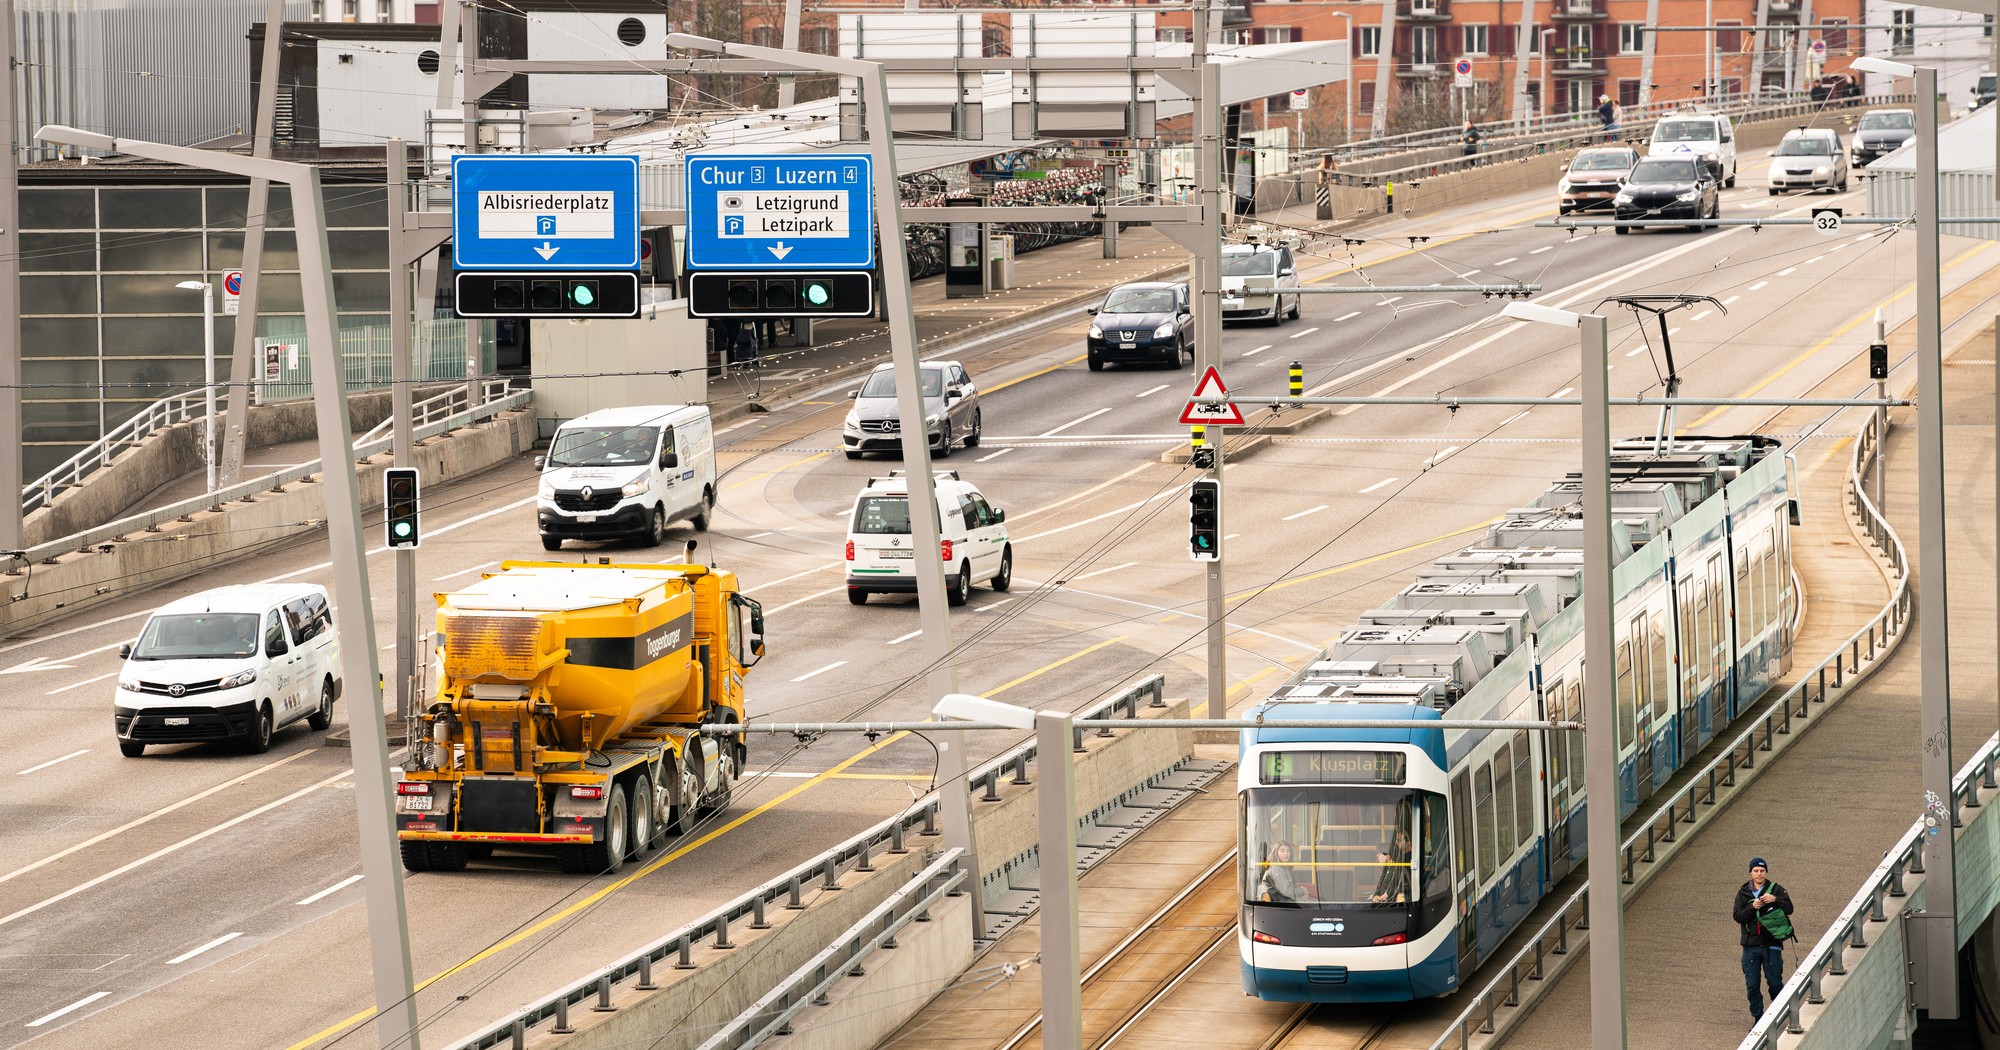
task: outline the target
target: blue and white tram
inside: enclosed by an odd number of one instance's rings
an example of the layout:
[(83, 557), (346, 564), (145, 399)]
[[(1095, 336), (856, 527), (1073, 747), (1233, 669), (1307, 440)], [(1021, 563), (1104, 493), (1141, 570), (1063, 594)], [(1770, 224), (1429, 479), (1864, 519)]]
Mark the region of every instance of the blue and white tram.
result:
[[(1383, 607), (1367, 614), (1252, 712), (1270, 724), (1242, 733), (1238, 778), (1242, 904), (1238, 935), (1245, 992), (1271, 1001), (1383, 1003), (1453, 993), (1584, 856), (1583, 735), (1480, 730), (1480, 720), (1581, 717), (1583, 659), (1579, 484), (1574, 474), (1488, 530), (1484, 542), (1441, 559)], [(1663, 453), (1648, 440), (1620, 443), (1613, 451), (1615, 641), (1620, 818), (1629, 815), (1788, 668), (1797, 603), (1790, 566), (1787, 458), (1773, 438), (1684, 438)], [(1286, 727), (1286, 721), (1339, 718), (1408, 719), (1408, 729), (1356, 731)]]

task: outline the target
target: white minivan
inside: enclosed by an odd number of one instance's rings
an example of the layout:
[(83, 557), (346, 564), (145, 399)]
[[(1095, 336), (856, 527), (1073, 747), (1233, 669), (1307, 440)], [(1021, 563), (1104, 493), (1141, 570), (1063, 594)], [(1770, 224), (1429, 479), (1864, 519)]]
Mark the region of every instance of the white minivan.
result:
[(688, 519), (697, 531), (706, 531), (717, 493), (713, 430), (708, 407), (701, 405), (683, 406), (636, 406), (599, 410), (563, 423), (554, 433), (548, 453), (537, 462), (541, 473), (537, 497), (539, 529), (544, 550), (557, 551), (565, 539), (594, 540), (636, 537), (654, 547), (663, 542), (669, 523)]
[[(917, 586), (915, 546), (911, 529), (907, 476), (900, 470), (886, 476), (872, 478), (858, 496), (852, 512), (845, 551), (845, 581), (850, 602), (860, 606), (873, 593), (916, 593)], [(1003, 510), (991, 506), (976, 486), (962, 479), (957, 471), (935, 472), (935, 490), (940, 517), (941, 557), (945, 564), (947, 601), (952, 607), (966, 604), (973, 583), (988, 582), (995, 591), (1005, 592), (1011, 586), (1012, 552)]]
[(236, 741), (255, 754), (269, 750), (274, 730), (302, 719), (315, 731), (331, 726), (333, 704), (342, 692), (338, 644), (325, 588), (314, 584), (262, 584), (222, 587), (173, 601), (151, 615), (135, 641), (119, 648), (124, 661), (115, 691), (115, 723), (120, 750), (126, 757), (140, 757), (149, 744)]
[(1660, 119), (1655, 125), (1647, 154), (1651, 157), (1706, 159), (1717, 180), (1727, 187), (1735, 187), (1737, 172), (1737, 153), (1733, 126), (1728, 116), (1716, 113), (1687, 110)]

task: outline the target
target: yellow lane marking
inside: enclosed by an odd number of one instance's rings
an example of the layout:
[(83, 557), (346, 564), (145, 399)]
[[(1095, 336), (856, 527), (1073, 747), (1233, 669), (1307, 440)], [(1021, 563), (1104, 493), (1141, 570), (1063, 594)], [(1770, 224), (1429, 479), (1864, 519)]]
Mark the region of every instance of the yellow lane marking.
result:
[(1271, 674), (1276, 672), (1279, 668), (1271, 667), (1266, 667), (1248, 676), (1234, 686), (1229, 692), (1247, 692), (1255, 683)]
[[(1741, 398), (1752, 397), (1767, 386), (1813, 357), (1832, 343), (1863, 323), (1872, 319), (1875, 311), (1885, 309), (1896, 302), (1914, 293), (1915, 285), (1911, 284), (1889, 297), (1857, 314), (1848, 322), (1810, 349), (1737, 396)], [(1728, 410), (1732, 406), (1717, 406), (1680, 431), (1687, 434), (1696, 431)], [(1955, 258), (1941, 269), (1941, 273), (1950, 271), (1972, 257), (1986, 250), (1987, 246), (1981, 245)]]
[(772, 476), (777, 473), (810, 463), (830, 455), (832, 450), (825, 450), (777, 467), (771, 470), (754, 476), (746, 480), (743, 484), (762, 480)]
[(858, 773), (842, 773), (829, 779), (850, 780), (904, 781), (928, 782), (934, 778), (931, 774), (925, 773), (898, 774), (894, 773), (876, 774)]
[(1014, 379), (998, 383), (985, 389), (984, 394), (991, 394), (1016, 384), (1051, 373), (1065, 367), (1085, 361), (1085, 355), (1080, 355), (1061, 362), (1056, 365), (1023, 375)]
[(1396, 549), (1365, 558), (1229, 596), (1224, 600), (1237, 601), (1265, 592), (1277, 590), (1349, 571), (1388, 559), (1418, 551), (1445, 540), (1484, 530), (1502, 519), (1497, 517), (1454, 531), (1443, 534)]

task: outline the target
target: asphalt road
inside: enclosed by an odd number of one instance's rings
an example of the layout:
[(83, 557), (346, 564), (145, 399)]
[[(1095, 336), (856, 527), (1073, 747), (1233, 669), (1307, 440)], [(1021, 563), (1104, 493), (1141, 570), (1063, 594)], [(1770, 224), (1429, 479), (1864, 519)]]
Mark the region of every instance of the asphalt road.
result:
[[(263, 757), (192, 745), (121, 759), (109, 731), (116, 648), (160, 602), (210, 586), (263, 579), (326, 580), (324, 544), (304, 541), (0, 645), (0, 974), (0, 1046), (292, 1047), (373, 1044), (370, 985), (348, 754), (302, 728), (285, 731)], [(959, 687), (1025, 705), (1078, 707), (1151, 673), (1165, 673), (1170, 696), (1206, 695), (1202, 569), (1185, 556), (1187, 468), (1160, 460), (1187, 437), (1174, 420), (1197, 378), (1193, 370), (1085, 369), (1080, 318), (961, 355), (983, 387), (985, 442), (946, 461), (1008, 511), (1017, 569), (1010, 594), (981, 589), (950, 617)], [(1432, 560), (1575, 467), (1576, 410), (1565, 407), (1353, 407), (1228, 466), (1225, 503), (1231, 704), (1252, 700)], [(1832, 237), (1799, 226), (1615, 235), (1531, 227), (1554, 212), (1547, 186), (1377, 232), (1363, 245), (1321, 244), (1302, 260), (1315, 286), (1521, 281), (1545, 285), (1536, 301), (1586, 311), (1611, 294), (1694, 293), (1726, 303), (1681, 311), (1669, 322), (1687, 396), (1797, 395), (1863, 353), (1873, 309), (1908, 316), (1914, 236), (1852, 227)], [(534, 857), (407, 880), (424, 1039), (436, 1044), (652, 939), (906, 805), (931, 787), (934, 753), (921, 739), (753, 738), (751, 776), (727, 816), (617, 881), (568, 877)], [(770, 654), (751, 675), (753, 719), (921, 719), (928, 711), (914, 599), (882, 597), (851, 607), (840, 593), (845, 514), (866, 477), (901, 466), (893, 460), (847, 461), (837, 450), (847, 386), (835, 386), (723, 431), (721, 512), (700, 553), (738, 573), (769, 613)], [(1574, 392), (1579, 367), (1574, 333), (1497, 317), (1501, 305), (1472, 295), (1309, 296), (1301, 322), (1227, 330), (1218, 366), (1234, 393), (1249, 403), (1283, 392), (1287, 363), (1300, 361), (1312, 393), (1537, 396)], [(445, 590), (508, 558), (537, 558), (531, 466), (525, 459), (432, 489), (419, 577)], [(1659, 393), (1661, 361), (1624, 310), (1611, 307), (1615, 394)], [(1767, 198), (1758, 158), (1745, 155), (1741, 188), (1724, 193), (1724, 218), (1802, 214), (1820, 202), (1862, 211), (1861, 195)], [(1773, 409), (1680, 413), (1682, 428), (1735, 434), (1758, 428)], [(1994, 247), (1946, 239), (1947, 290), (2000, 259)], [(1618, 409), (1619, 431), (1652, 433), (1657, 410)], [(572, 548), (564, 554), (655, 560), (668, 550)], [(370, 558), (373, 594), (393, 594), (390, 558)], [(976, 761), (1012, 743), (992, 733), (968, 742)], [(376, 614), (381, 644), (394, 636), (386, 604)], [(1807, 435), (1820, 442), (1851, 432), (1845, 425)]]

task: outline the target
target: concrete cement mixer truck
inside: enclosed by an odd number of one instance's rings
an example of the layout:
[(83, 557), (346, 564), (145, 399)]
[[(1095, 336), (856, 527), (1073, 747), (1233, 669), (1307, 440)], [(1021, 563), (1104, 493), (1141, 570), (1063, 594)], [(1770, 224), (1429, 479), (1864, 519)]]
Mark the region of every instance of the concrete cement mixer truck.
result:
[(434, 699), (411, 725), (411, 764), (396, 786), (396, 822), (404, 865), (410, 871), (456, 871), (496, 850), (551, 851), (566, 873), (610, 873), (693, 828), (698, 819), (726, 808), (747, 754), (744, 736), (705, 736), (690, 732), (697, 725), (744, 722), (744, 676), (764, 652), (762, 607), (739, 593), (733, 573), (694, 563), (691, 543), (686, 564), (596, 564), (509, 562), (465, 590), (437, 595), (437, 685)]

